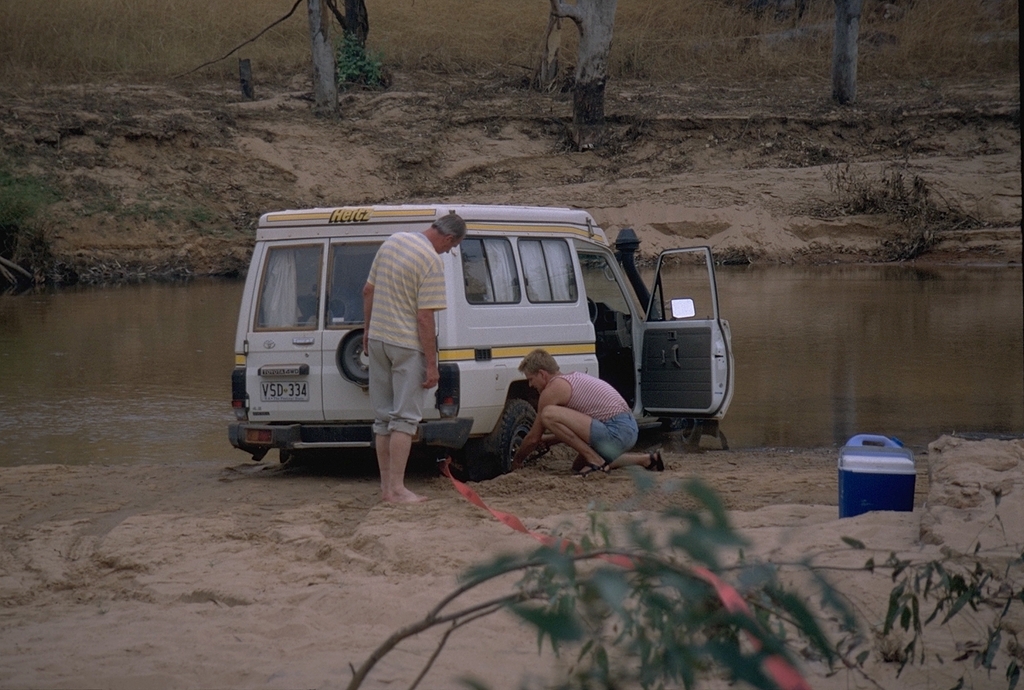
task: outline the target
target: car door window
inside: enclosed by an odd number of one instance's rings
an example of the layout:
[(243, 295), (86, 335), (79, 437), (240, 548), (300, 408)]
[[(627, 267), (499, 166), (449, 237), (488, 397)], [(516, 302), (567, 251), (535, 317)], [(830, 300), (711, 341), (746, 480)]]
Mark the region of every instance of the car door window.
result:
[(362, 291), (365, 285), (374, 257), (382, 244), (378, 242), (336, 244), (331, 247), (327, 307), (327, 328), (343, 328), (355, 323), (364, 323), (364, 315)]
[(681, 251), (667, 252), (661, 257), (647, 317), (647, 321), (673, 320), (673, 310), (670, 301), (676, 299), (692, 300), (692, 317), (686, 317), (696, 320), (716, 319), (715, 287), (713, 281), (713, 273), (709, 267), (706, 253), (702, 251)]
[(266, 255), (258, 304), (255, 330), (313, 330), (317, 328), (318, 321), (322, 249), (321, 245), (271, 247)]
[(460, 245), (460, 250), (463, 269), (465, 296), (469, 304), (508, 304), (521, 302), (521, 290), (514, 256), (509, 241), (502, 238), (466, 238)]
[(520, 240), (518, 246), (526, 283), (526, 293), (530, 302), (538, 303), (547, 302), (575, 302), (578, 297), (578, 290), (569, 247), (566, 241), (558, 239), (545, 239), (541, 240)]

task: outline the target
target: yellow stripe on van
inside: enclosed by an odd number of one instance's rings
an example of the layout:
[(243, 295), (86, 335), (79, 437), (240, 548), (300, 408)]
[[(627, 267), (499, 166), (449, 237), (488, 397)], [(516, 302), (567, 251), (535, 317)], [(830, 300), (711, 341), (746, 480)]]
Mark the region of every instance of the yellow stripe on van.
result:
[(268, 223), (306, 221), (330, 221), (336, 212), (348, 210), (356, 211), (365, 209), (370, 212), (370, 219), (380, 219), (414, 217), (423, 216), (433, 218), (436, 214), (436, 208), (379, 210), (366, 207), (340, 207), (331, 209), (302, 212), (289, 212), (270, 214), (265, 218)]
[(436, 216), (436, 209), (430, 208), (425, 209), (399, 210), (382, 211), (374, 210), (373, 215), (375, 217), (398, 217), (421, 216)]
[[(553, 345), (538, 345), (507, 347), (481, 348), (490, 350), (491, 359), (512, 358), (522, 358), (538, 347), (543, 348), (553, 355), (576, 355), (595, 354), (596, 350), (595, 345), (591, 343), (579, 343), (577, 344)], [(438, 355), (439, 361), (449, 362), (454, 361), (470, 361), (475, 360), (475, 350), (469, 348), (441, 350)]]
[(527, 225), (490, 224), (467, 222), (467, 231), (479, 230), (518, 233), (567, 233), (577, 235), (591, 239), (599, 238), (605, 240), (597, 233), (573, 226)]

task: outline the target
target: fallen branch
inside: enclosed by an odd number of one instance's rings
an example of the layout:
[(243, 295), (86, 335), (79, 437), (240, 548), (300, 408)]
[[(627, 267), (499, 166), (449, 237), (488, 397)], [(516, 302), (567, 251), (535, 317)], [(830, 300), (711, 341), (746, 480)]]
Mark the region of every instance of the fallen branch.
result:
[[(34, 276), (30, 272), (13, 262), (0, 256), (0, 266), (14, 270), (24, 276), (27, 280), (32, 281)], [(16, 282), (7, 270), (3, 270), (3, 274), (12, 282)]]
[(270, 29), (288, 19), (294, 12), (303, 0), (296, 0), (292, 7), (287, 14), (266, 27), (253, 37), (242, 43), (221, 57), (204, 63), (193, 69), (183, 73), (173, 76), (172, 79), (176, 79), (193, 73), (205, 67), (226, 59), (246, 45), (254, 42)]

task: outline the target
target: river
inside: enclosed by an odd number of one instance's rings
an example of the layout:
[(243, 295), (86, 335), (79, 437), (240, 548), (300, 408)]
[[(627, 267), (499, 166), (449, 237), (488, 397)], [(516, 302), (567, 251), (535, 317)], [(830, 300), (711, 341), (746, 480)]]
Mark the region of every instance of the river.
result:
[[(732, 405), (721, 426), (731, 448), (835, 446), (858, 432), (895, 436), (918, 451), (944, 433), (1024, 435), (1024, 305), (1021, 268), (926, 268), (854, 265), (818, 267), (722, 267), (717, 270), (721, 310), (732, 329), (736, 384)], [(46, 463), (237, 462), (249, 458), (228, 444), (226, 426), (234, 418), (230, 408), (230, 374), (233, 363), (233, 339), (242, 282), (198, 280), (183, 284), (153, 284), (59, 290), (0, 296), (0, 466)]]

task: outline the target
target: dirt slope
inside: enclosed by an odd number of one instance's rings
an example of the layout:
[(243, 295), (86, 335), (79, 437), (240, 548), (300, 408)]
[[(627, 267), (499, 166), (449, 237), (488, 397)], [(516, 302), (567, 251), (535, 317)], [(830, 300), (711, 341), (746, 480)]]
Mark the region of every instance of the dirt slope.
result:
[[(3, 155), (16, 172), (38, 175), (60, 189), (63, 197), (41, 220), (53, 257), (34, 257), (35, 266), (55, 279), (98, 281), (146, 275), (232, 274), (245, 271), (257, 217), (264, 211), (308, 206), (447, 201), (579, 206), (590, 210), (613, 238), (619, 227), (633, 226), (645, 241), (640, 252), (649, 255), (666, 246), (709, 243), (723, 261), (884, 261), (921, 254), (924, 260), (1006, 264), (1021, 262), (1019, 90), (1016, 79), (972, 84), (862, 85), (857, 107), (835, 108), (820, 84), (796, 81), (750, 88), (612, 82), (606, 108), (610, 124), (604, 145), (592, 151), (570, 152), (565, 127), (572, 113), (569, 95), (530, 93), (508, 79), (399, 74), (388, 92), (345, 92), (338, 121), (313, 118), (305, 79), (288, 84), (258, 84), (255, 101), (244, 101), (234, 85), (112, 85), (45, 88), (34, 94), (3, 94), (0, 104)], [(910, 217), (902, 231), (894, 216)], [(875, 205), (854, 204), (868, 195)]]

